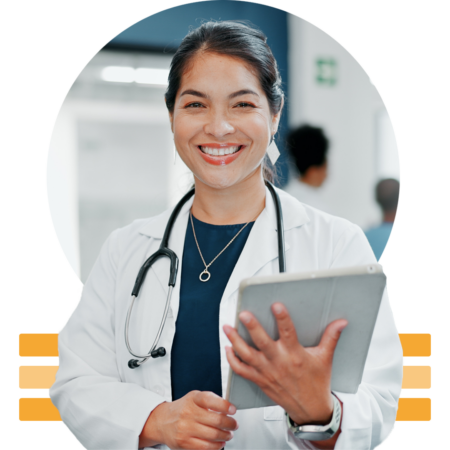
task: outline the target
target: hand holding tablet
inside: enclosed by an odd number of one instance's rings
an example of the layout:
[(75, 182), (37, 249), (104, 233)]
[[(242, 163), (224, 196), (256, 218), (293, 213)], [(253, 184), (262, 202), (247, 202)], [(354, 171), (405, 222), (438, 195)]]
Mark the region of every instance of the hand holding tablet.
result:
[(386, 282), (386, 278), (380, 265), (373, 264), (354, 268), (334, 269), (296, 274), (282, 274), (265, 277), (256, 277), (241, 281), (235, 327), (225, 326), (224, 330), (229, 338), (238, 357), (228, 348), (227, 355), (231, 368), (226, 398), (239, 409), (278, 405), (285, 409), (293, 420), (297, 419), (302, 423), (326, 422), (333, 409), (331, 391), (354, 393), (360, 384), (371, 338)]

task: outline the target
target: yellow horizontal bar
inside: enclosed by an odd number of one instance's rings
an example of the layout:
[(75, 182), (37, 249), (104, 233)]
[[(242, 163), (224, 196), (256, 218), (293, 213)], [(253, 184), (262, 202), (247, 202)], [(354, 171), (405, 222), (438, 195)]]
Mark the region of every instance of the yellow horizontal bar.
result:
[(431, 356), (431, 334), (401, 334), (399, 335), (403, 351), (403, 356), (408, 357), (424, 357)]
[(403, 376), (402, 389), (431, 389), (431, 366), (403, 366)]
[(48, 389), (54, 384), (55, 380), (56, 373), (58, 369), (58, 366), (21, 366), (19, 369), (19, 387), (22, 389)]
[(398, 408), (396, 420), (399, 421), (431, 421), (431, 399), (427, 398), (400, 398)]
[(60, 415), (57, 409), (53, 404), (49, 398), (20, 398), (19, 401), (19, 419), (22, 421), (61, 421)]
[(58, 334), (19, 334), (19, 352), (20, 356), (29, 357), (38, 357), (59, 356), (58, 351)]

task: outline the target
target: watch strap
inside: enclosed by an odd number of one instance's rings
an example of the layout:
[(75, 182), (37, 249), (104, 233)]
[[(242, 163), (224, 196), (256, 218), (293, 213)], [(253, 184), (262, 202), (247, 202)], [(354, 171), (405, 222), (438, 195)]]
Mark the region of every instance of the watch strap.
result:
[(317, 441), (330, 439), (339, 430), (342, 412), (340, 403), (337, 397), (333, 393), (333, 414), (330, 423), (325, 425), (298, 425), (292, 421), (287, 413), (285, 413), (288, 427), (292, 432), (296, 438), (307, 440)]

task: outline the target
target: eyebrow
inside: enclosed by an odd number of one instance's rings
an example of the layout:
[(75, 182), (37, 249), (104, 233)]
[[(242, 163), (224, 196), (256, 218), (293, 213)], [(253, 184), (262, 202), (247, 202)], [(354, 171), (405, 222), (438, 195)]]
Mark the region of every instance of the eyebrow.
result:
[(184, 91), (180, 94), (180, 97), (184, 95), (191, 95), (203, 98), (207, 98), (209, 97), (205, 94), (201, 92), (195, 90), (189, 89)]
[(249, 89), (242, 89), (244, 90), (240, 90), (229, 95), (230, 100), (231, 99), (239, 96), (248, 94), (255, 95), (258, 97), (260, 96), (255, 92)]
[[(228, 96), (229, 98), (230, 99), (243, 95), (249, 94), (259, 96), (257, 93), (249, 89), (243, 89), (233, 93)], [(180, 94), (180, 97), (184, 95), (191, 95), (203, 98), (208, 98), (208, 96), (204, 93), (191, 89), (187, 89)]]

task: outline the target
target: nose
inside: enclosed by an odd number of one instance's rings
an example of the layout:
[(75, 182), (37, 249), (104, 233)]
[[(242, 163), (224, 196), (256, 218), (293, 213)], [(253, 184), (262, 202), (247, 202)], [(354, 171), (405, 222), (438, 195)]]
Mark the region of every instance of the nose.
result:
[(233, 134), (235, 132), (235, 128), (231, 121), (226, 112), (218, 111), (216, 110), (207, 115), (207, 119), (204, 126), (204, 132), (217, 138), (223, 137), (229, 134)]

